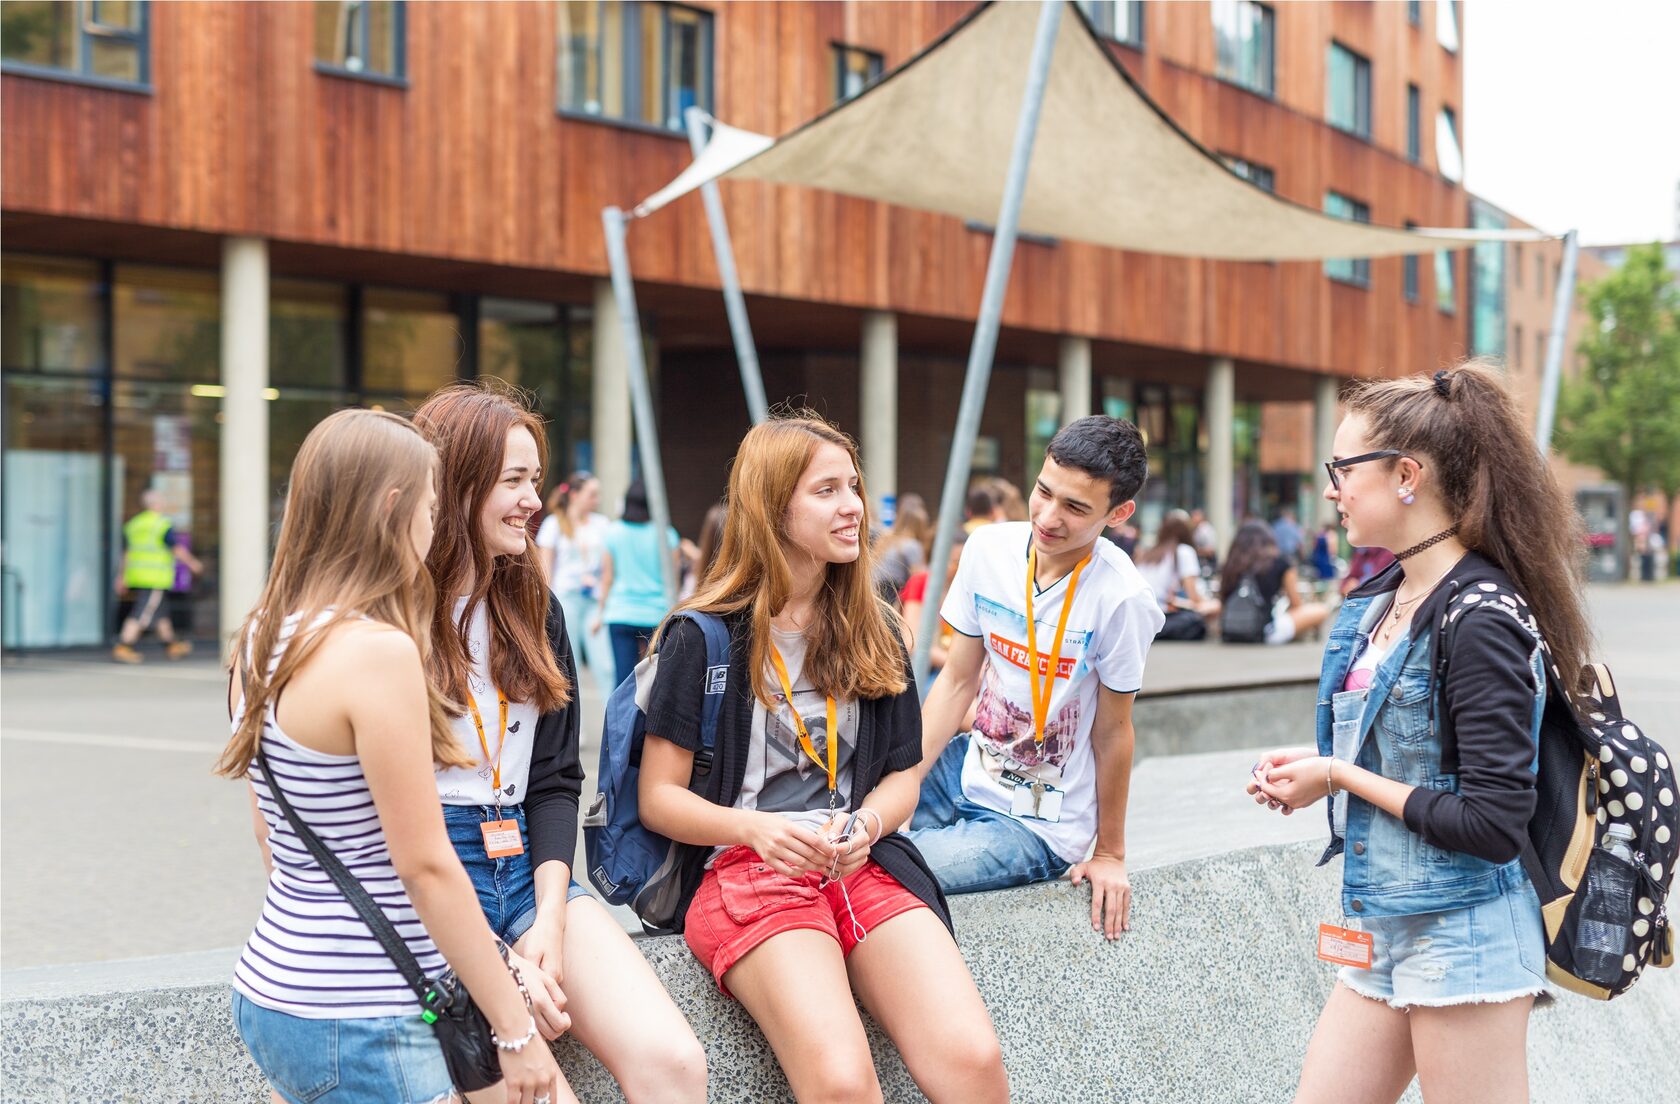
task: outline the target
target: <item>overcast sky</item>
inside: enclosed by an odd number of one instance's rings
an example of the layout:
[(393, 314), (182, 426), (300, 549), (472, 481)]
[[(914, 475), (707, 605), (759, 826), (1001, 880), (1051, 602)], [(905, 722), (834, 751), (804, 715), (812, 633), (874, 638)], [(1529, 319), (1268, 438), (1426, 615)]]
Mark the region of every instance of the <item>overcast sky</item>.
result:
[(1585, 245), (1676, 239), (1676, 189), (1680, 184), (1680, 2), (1673, 0), (1468, 0), (1463, 5), (1466, 54), (1464, 104), (1466, 183), (1470, 190), (1543, 229), (1557, 231), (1578, 227)]

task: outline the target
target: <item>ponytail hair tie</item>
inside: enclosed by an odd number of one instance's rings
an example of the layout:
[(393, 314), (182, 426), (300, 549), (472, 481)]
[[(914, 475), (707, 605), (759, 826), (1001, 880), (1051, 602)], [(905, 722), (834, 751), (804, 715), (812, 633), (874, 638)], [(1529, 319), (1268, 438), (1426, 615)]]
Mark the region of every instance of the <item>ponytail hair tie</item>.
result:
[(1433, 376), (1435, 393), (1444, 399), (1450, 399), (1451, 374), (1446, 370), (1440, 370)]
[(562, 483), (558, 489), (561, 494), (569, 494), (571, 489), (569, 483)]

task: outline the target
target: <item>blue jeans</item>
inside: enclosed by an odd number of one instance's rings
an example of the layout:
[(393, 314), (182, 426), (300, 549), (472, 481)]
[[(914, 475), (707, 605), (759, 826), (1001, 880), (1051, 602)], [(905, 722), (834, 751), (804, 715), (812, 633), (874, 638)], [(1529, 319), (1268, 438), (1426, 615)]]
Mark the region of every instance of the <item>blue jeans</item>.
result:
[(604, 624), (599, 632), (590, 632), (589, 628), (597, 609), (597, 603), (593, 595), (586, 595), (581, 591), (571, 591), (559, 595), (575, 660), (581, 672), (586, 666), (594, 677), (603, 696), (609, 696), (616, 687), (615, 676), (615, 658), (611, 648), (609, 634)]
[(993, 890), (1060, 878), (1071, 865), (1054, 852), (1047, 843), (1014, 817), (978, 805), (962, 795), (961, 769), (969, 748), (970, 736), (965, 733), (954, 738), (942, 753), (922, 785), (919, 803), (906, 834), (919, 850), (946, 894)]
[(329, 1019), (304, 1018), (262, 1007), (236, 991), (232, 995), (232, 1011), (237, 1030), (266, 1080), (290, 1104), (415, 1104), (449, 1099), (453, 1088), (441, 1050), (431, 1027), (418, 1016)]
[(640, 659), (644, 656), (657, 626), (642, 626), (610, 622), (607, 627), (610, 636), (615, 668), (615, 687), (631, 675)]
[[(534, 923), (537, 905), (525, 812), (522, 804), (500, 807), (501, 817), (517, 820), (524, 849), (520, 854), (498, 858), (488, 857), (480, 825), (497, 819), (497, 806), (471, 806), (443, 805), (444, 817), (449, 837), (472, 883), (483, 911), (494, 934), (510, 945), (523, 936)], [(567, 901), (588, 894), (588, 889), (573, 880), (568, 887)]]

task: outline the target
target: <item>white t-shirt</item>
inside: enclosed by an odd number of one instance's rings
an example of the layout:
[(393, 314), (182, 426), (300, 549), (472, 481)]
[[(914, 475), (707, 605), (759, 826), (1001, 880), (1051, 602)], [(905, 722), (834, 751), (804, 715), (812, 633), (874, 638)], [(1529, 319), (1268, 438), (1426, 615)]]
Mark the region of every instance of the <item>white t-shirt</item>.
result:
[(555, 515), (550, 513), (540, 525), (536, 541), (539, 548), (556, 551), (554, 568), (550, 578), (550, 588), (558, 597), (587, 590), (592, 592), (598, 586), (604, 534), (610, 520), (600, 513), (591, 513), (569, 538), (563, 532)]
[[(965, 545), (956, 577), (942, 608), (942, 616), (958, 633), (983, 639), (986, 648), (971, 748), (963, 769), (963, 794), (981, 806), (1010, 815), (1014, 785), (1004, 780), (1005, 771), (1064, 791), (1059, 821), (1025, 817), (1020, 820), (1068, 862), (1083, 861), (1095, 837), (1097, 825), (1096, 770), (1090, 735), (1101, 685), (1122, 694), (1140, 690), (1145, 657), (1164, 620), (1157, 601), (1129, 558), (1108, 540), (1099, 538), (1079, 580), (1062, 644), (1061, 658), (1047, 711), (1043, 744), (1034, 738), (1031, 690), (1028, 683), (1025, 597), (1030, 523), (997, 523), (976, 531)], [(1033, 610), (1041, 666), (1046, 667), (1070, 579), (1066, 577), (1034, 595)]]
[[(458, 744), (476, 759), (472, 767), (445, 768), (435, 774), (441, 802), (450, 805), (493, 805), (498, 802), (493, 790), (493, 762), (498, 751), (499, 709), (497, 693), (489, 669), (489, 621), (487, 601), (478, 604), (468, 629), (467, 641), (469, 660), (468, 687), (484, 724), (484, 742), (491, 756), (486, 761), (471, 711), (452, 719), (452, 729)], [(499, 802), (506, 807), (524, 801), (527, 791), (538, 710), (532, 702), (509, 702), (506, 737), (500, 763), (502, 793)], [(453, 617), (459, 625), (467, 600), (465, 596), (457, 600)]]
[(1137, 564), (1136, 570), (1149, 586), (1160, 606), (1164, 609), (1180, 591), (1183, 577), (1199, 575), (1200, 567), (1196, 552), (1189, 544), (1178, 544), (1173, 553), (1151, 564)]

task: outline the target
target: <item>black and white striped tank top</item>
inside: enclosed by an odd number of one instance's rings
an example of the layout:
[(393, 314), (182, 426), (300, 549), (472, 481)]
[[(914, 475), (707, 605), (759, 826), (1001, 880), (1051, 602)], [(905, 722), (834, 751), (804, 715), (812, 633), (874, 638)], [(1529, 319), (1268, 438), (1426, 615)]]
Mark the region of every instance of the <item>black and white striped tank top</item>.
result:
[[(305, 1018), (328, 1019), (418, 1015), (419, 1001), (367, 927), (291, 827), (275, 800), (260, 766), (254, 761), (247, 772), (268, 830), (273, 867), (263, 911), (236, 964), (234, 987), (259, 1006)], [(280, 730), (272, 704), (260, 738), (275, 779), (299, 816), (358, 879), (394, 925), (428, 977), (436, 976), (446, 964), (422, 925), (392, 865), (375, 806), (357, 757), (323, 753), (300, 745)], [(296, 616), (287, 619), (270, 666), (271, 672), (296, 626)], [(243, 714), (243, 699), (235, 715)]]

